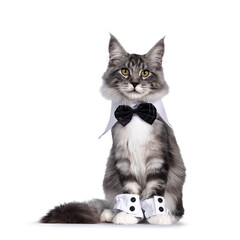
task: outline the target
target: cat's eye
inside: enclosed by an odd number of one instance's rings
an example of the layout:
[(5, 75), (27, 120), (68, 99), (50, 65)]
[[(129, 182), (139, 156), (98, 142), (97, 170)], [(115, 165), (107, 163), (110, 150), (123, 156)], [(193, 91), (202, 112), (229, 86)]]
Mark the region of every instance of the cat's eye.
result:
[(141, 73), (142, 77), (147, 78), (145, 77), (149, 76), (149, 71), (147, 70), (143, 70)]
[(122, 68), (121, 71), (122, 75), (127, 76), (129, 75), (129, 70), (126, 68)]

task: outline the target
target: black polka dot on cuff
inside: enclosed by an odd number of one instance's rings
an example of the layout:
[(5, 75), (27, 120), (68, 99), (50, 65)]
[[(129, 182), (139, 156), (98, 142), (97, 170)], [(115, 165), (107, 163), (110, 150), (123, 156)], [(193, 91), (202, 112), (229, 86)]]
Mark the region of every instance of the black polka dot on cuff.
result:
[(132, 205), (129, 209), (131, 210), (129, 211), (134, 211), (135, 209), (134, 205), (133, 207)]
[(159, 207), (159, 211), (162, 212), (164, 211), (164, 208), (163, 207)]
[(136, 200), (135, 196), (134, 198), (133, 196), (131, 199), (131, 202), (135, 202)]

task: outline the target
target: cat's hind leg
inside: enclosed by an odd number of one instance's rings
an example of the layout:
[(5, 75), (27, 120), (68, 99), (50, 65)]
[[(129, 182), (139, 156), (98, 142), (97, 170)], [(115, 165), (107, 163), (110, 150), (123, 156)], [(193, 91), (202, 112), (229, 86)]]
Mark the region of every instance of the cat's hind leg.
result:
[(123, 224), (134, 224), (138, 223), (139, 219), (135, 217), (124, 212), (120, 212), (116, 213), (111, 209), (105, 209), (102, 213), (100, 217), (100, 222), (105, 223)]
[(125, 212), (121, 212), (117, 213), (115, 217), (113, 219), (113, 223), (116, 224), (127, 224), (125, 225), (132, 224), (136, 224), (138, 223), (140, 219), (129, 214)]
[(112, 223), (113, 221), (113, 219), (115, 215), (114, 211), (111, 209), (105, 209), (102, 213), (100, 217), (100, 222), (107, 223)]

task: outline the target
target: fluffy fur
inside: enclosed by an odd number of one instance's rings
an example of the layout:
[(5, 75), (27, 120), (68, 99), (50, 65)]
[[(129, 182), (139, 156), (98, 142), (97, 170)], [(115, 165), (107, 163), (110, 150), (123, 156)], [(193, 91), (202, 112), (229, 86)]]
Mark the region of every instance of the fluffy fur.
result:
[[(134, 116), (130, 123), (124, 127), (117, 122), (112, 129), (113, 144), (108, 161), (103, 184), (106, 200), (94, 200), (87, 203), (71, 203), (59, 206), (49, 212), (41, 221), (45, 223), (83, 223), (110, 222), (117, 224), (135, 224), (140, 220), (123, 212), (115, 213), (111, 210), (114, 204), (116, 195), (124, 193), (136, 194), (140, 195), (141, 200), (147, 199), (157, 195), (165, 197), (166, 204), (173, 217), (165, 216), (155, 216), (148, 219), (149, 224), (168, 224), (177, 222), (183, 216), (184, 212), (182, 201), (182, 189), (185, 179), (185, 168), (181, 156), (173, 131), (160, 117), (151, 125), (145, 122), (136, 116)], [(130, 54), (126, 52), (117, 39), (111, 35), (109, 46), (109, 64), (107, 70), (103, 76), (103, 85), (101, 89), (103, 96), (120, 105), (134, 103), (138, 101), (153, 101), (163, 97), (168, 91), (168, 86), (164, 78), (162, 66), (162, 59), (164, 52), (164, 39), (162, 39), (145, 55)], [(147, 76), (142, 72), (148, 70)], [(121, 69), (128, 69), (125, 72)]]
[(65, 204), (58, 206), (53, 210), (55, 211), (50, 211), (46, 216), (41, 219), (42, 222), (47, 223), (88, 223), (90, 224), (99, 222), (99, 216), (96, 208), (90, 206), (86, 203), (81, 203), (74, 202), (66, 204)]

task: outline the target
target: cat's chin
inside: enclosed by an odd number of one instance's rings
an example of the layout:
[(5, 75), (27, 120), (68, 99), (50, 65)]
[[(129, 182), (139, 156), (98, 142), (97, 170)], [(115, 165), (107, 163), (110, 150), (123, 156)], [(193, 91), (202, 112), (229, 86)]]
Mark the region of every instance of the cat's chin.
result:
[(123, 94), (128, 100), (133, 101), (140, 101), (144, 100), (144, 98), (148, 93), (149, 92), (140, 93), (136, 91), (133, 91), (129, 92), (126, 93), (124, 91)]
[(162, 91), (156, 92), (155, 93), (150, 91), (142, 92), (140, 93), (136, 91), (128, 92), (126, 93), (122, 92), (127, 101), (132, 102), (139, 101), (152, 102), (160, 99), (164, 97), (168, 92), (168, 88), (164, 89)]
[(168, 87), (165, 88), (160, 91), (154, 93), (154, 92), (145, 91), (140, 93), (136, 91), (127, 92), (121, 91), (111, 88), (110, 88), (105, 84), (103, 84), (101, 88), (101, 92), (103, 96), (107, 99), (119, 104), (127, 104), (138, 101), (143, 101), (150, 102), (155, 101), (165, 96), (168, 92)]

